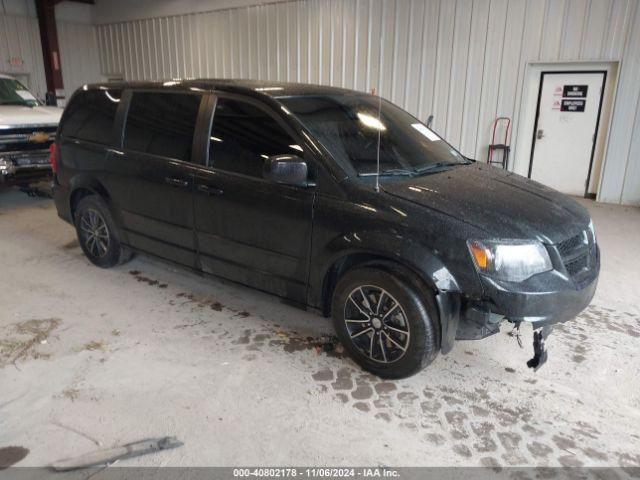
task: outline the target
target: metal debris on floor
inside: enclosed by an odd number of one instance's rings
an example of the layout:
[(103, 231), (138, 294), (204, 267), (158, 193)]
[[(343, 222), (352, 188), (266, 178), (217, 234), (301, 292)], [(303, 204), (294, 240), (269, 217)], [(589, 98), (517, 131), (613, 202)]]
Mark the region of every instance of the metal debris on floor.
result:
[(153, 439), (148, 439), (115, 447), (93, 451), (77, 457), (57, 461), (51, 464), (51, 468), (56, 471), (66, 471), (79, 469), (102, 465), (108, 465), (118, 460), (130, 458), (148, 454), (168, 449), (176, 448), (184, 445), (175, 437), (170, 436)]

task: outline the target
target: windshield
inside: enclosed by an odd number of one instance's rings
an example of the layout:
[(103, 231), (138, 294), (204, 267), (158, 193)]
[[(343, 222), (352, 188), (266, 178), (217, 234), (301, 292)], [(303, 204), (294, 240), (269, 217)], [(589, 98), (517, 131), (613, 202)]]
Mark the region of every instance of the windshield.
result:
[(375, 176), (377, 163), (378, 137), (380, 141), (380, 172), (382, 176), (415, 175), (443, 167), (468, 163), (467, 159), (425, 125), (410, 114), (389, 102), (370, 95), (339, 95), (297, 96), (277, 98), (285, 107), (298, 117), (305, 126), (347, 171), (354, 171), (360, 176)]
[(21, 83), (14, 79), (10, 78), (0, 78), (0, 105), (21, 105), (33, 107), (38, 105), (38, 101)]

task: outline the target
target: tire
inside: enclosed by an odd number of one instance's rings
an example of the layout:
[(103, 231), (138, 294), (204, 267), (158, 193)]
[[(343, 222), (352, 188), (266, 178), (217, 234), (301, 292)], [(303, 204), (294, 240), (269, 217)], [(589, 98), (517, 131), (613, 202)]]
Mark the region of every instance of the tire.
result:
[(363, 267), (348, 271), (337, 283), (332, 300), (332, 319), (339, 339), (354, 360), (364, 369), (383, 378), (403, 378), (416, 373), (428, 365), (436, 358), (440, 344), (440, 332), (438, 315), (434, 297), (430, 292), (424, 292), (417, 288), (417, 282), (410, 274), (398, 269), (385, 270), (371, 267)]
[(103, 199), (95, 194), (82, 198), (75, 209), (74, 222), (79, 243), (85, 255), (93, 264), (102, 268), (108, 268), (125, 263), (131, 259), (132, 253), (129, 249), (121, 245), (120, 236), (109, 208)]

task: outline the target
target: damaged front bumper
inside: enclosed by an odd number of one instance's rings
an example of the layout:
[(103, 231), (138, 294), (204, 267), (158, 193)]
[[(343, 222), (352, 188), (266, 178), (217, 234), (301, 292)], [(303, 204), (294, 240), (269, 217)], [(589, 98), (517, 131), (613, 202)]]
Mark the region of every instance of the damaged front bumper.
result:
[[(461, 303), (455, 334), (455, 340), (475, 340), (485, 338), (499, 332), (501, 324), (505, 321), (512, 323), (517, 330), (522, 322), (531, 323), (534, 333), (533, 343), (534, 356), (528, 363), (529, 367), (537, 370), (547, 359), (545, 342), (554, 324), (565, 322), (574, 318), (588, 306), (595, 294), (600, 266), (600, 254), (597, 246), (593, 244), (587, 253), (588, 257), (582, 270), (571, 276), (567, 270), (557, 269), (535, 276), (524, 282), (518, 283), (498, 282), (488, 278), (482, 279), (485, 296), (482, 300), (472, 300), (468, 299)], [(453, 338), (449, 338), (449, 343), (453, 343)], [(443, 336), (443, 344), (447, 343)]]
[[(507, 291), (503, 289), (494, 288), (488, 300), (474, 302), (469, 300), (461, 309), (459, 322), (456, 334), (456, 339), (467, 340), (481, 339), (499, 332), (500, 323), (504, 320), (517, 324), (524, 322), (530, 323), (534, 329), (567, 321), (573, 319), (588, 306), (595, 293), (597, 285), (597, 274), (589, 284), (580, 289), (574, 287), (562, 289), (547, 291)], [(554, 286), (550, 283), (546, 286)]]

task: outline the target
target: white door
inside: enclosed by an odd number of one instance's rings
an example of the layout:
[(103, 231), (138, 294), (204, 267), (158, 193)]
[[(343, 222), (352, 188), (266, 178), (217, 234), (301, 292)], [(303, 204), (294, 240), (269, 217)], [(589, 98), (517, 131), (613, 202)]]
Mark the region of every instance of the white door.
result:
[(539, 104), (533, 142), (529, 177), (534, 180), (567, 194), (582, 196), (586, 193), (597, 132), (600, 108), (606, 72), (542, 72), (539, 96)]

